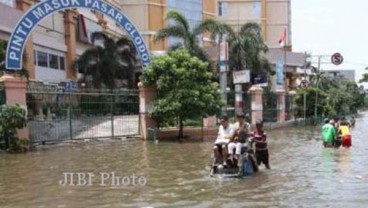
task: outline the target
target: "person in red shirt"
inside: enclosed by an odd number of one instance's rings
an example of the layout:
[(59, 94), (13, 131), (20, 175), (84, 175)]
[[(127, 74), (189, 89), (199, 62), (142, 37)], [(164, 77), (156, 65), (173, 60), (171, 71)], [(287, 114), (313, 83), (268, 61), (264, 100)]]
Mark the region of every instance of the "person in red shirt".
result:
[(270, 169), (269, 159), (269, 155), (267, 141), (267, 136), (265, 132), (264, 130), (263, 132), (263, 121), (261, 120), (257, 120), (256, 123), (256, 130), (251, 133), (252, 138), (251, 141), (255, 143), (255, 148), (256, 158), (258, 165), (261, 165), (262, 163), (267, 167), (265, 168)]

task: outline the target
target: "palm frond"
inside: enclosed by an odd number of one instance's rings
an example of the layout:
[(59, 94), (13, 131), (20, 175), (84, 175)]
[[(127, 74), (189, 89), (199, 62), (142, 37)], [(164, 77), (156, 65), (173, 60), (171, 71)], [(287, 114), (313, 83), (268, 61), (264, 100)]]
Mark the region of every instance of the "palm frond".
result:
[(155, 42), (163, 40), (166, 38), (171, 37), (175, 37), (180, 38), (185, 40), (188, 33), (187, 32), (183, 27), (178, 25), (173, 25), (175, 26), (169, 26), (165, 28), (163, 28), (158, 31), (157, 32), (154, 37), (154, 40)]
[(185, 31), (189, 32), (190, 30), (189, 24), (187, 20), (184, 15), (180, 12), (176, 10), (170, 10), (166, 15), (166, 20), (173, 20), (176, 24), (177, 25), (183, 27)]

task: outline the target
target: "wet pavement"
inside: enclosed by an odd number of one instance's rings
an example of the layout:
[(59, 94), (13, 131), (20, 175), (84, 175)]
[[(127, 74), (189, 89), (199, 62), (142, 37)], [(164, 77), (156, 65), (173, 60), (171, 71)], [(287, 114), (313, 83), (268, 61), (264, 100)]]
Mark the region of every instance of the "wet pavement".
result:
[[(349, 149), (324, 149), (319, 140), (319, 129), (311, 127), (299, 127), (277, 130), (268, 132), (269, 146), (272, 170), (267, 170), (262, 166), (260, 172), (253, 176), (242, 179), (233, 179), (209, 176), (212, 147), (212, 141), (188, 143), (164, 143), (156, 144), (137, 141), (123, 141), (113, 140), (75, 144), (57, 145), (25, 154), (0, 154), (0, 207), (368, 207), (368, 162), (367, 158), (368, 144), (365, 137), (368, 124), (368, 113), (362, 113), (357, 119), (356, 127), (352, 131), (353, 148)], [(78, 175), (74, 175), (73, 185), (64, 184), (65, 173), (80, 173), (80, 182), (78, 186)], [(88, 173), (91, 173), (89, 182)]]

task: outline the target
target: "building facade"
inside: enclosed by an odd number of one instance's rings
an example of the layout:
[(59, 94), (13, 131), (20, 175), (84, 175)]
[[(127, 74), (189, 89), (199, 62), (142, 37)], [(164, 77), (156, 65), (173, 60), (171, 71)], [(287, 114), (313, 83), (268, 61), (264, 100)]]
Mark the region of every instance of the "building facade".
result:
[[(284, 63), (284, 72), (285, 76), (284, 85), (284, 89), (288, 91), (296, 89), (296, 81), (298, 77), (296, 70), (297, 67), (302, 67), (304, 63), (304, 54), (292, 52), (291, 13), (291, 0), (217, 0), (216, 5), (216, 12), (218, 20), (231, 26), (235, 31), (239, 31), (242, 25), (250, 22), (254, 22), (259, 24), (262, 30), (262, 34), (265, 41), (269, 48), (269, 52), (265, 55), (273, 66), (273, 68), (278, 61)], [(286, 31), (285, 47), (280, 46), (279, 40), (284, 31)], [(273, 78), (271, 78), (273, 89), (277, 88)]]
[[(119, 37), (126, 32), (113, 20), (95, 11), (86, 9), (79, 9), (56, 12), (42, 20), (36, 27), (32, 34), (29, 38), (24, 51), (24, 66), (29, 72), (31, 79), (34, 79), (47, 82), (64, 82), (76, 80), (82, 75), (76, 71), (71, 69), (71, 63), (87, 49), (91, 46), (89, 37), (92, 32), (99, 31), (103, 31), (112, 36)], [(191, 27), (195, 27), (202, 19), (215, 17), (215, 0), (188, 0), (184, 1), (174, 0), (108, 0), (108, 2), (119, 8), (130, 21), (137, 27), (144, 39), (150, 51), (166, 51), (170, 45), (175, 44), (176, 40), (170, 39), (166, 41), (158, 42), (153, 42), (153, 35), (160, 29), (166, 25), (165, 16), (167, 10), (174, 9), (183, 13), (189, 20)], [(0, 40), (8, 40), (12, 31), (24, 12), (25, 12), (39, 0), (0, 0)]]
[(123, 13), (127, 15), (130, 19), (140, 31), (151, 51), (166, 51), (171, 46), (176, 44), (177, 40), (170, 38), (166, 41), (154, 42), (153, 37), (158, 30), (169, 24), (165, 19), (165, 15), (168, 10), (176, 10), (181, 12), (189, 21), (190, 28), (193, 28), (203, 20), (209, 18), (216, 18), (216, 13), (215, 8), (216, 0), (119, 0)]
[(323, 70), (323, 74), (324, 73), (328, 76), (336, 80), (347, 80), (356, 82), (355, 81), (355, 70), (345, 70), (341, 69), (343, 70)]
[(290, 0), (218, 0), (216, 8), (217, 18), (220, 21), (228, 24), (236, 31), (238, 31), (242, 25), (251, 22), (257, 22), (261, 27), (263, 36), (269, 48), (280, 48), (278, 41), (281, 34), (286, 30), (287, 36), (286, 45), (290, 47), (292, 46), (291, 29), (291, 13)]

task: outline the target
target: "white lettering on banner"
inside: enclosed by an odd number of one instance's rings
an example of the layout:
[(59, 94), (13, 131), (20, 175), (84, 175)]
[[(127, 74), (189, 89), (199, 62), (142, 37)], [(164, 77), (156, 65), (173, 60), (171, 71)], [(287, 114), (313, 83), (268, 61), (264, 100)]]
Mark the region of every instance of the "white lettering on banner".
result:
[(93, 2), (92, 7), (98, 10), (100, 10), (100, 7), (98, 1), (94, 1), (94, 4)]
[(116, 21), (120, 23), (122, 22), (122, 20), (123, 16), (119, 13), (118, 13), (115, 18)]
[(50, 13), (54, 10), (49, 4), (45, 3), (44, 5), (45, 11), (46, 13)]
[(45, 15), (45, 14), (41, 7), (38, 7), (38, 8), (32, 11), (32, 14), (37, 18), (35, 19), (40, 19), (44, 17)]
[(37, 24), (44, 18), (52, 13), (63, 9), (74, 8), (83, 8), (94, 9), (117, 21), (127, 32), (135, 46), (143, 66), (147, 66), (150, 61), (150, 54), (143, 39), (132, 23), (116, 8), (107, 2), (100, 0), (43, 0), (36, 4), (25, 13), (16, 26), (9, 40), (6, 52), (6, 68), (19, 70), (23, 67), (21, 62), (26, 40)]
[(52, 0), (51, 3), (56, 10), (60, 8), (61, 6), (61, 5), (58, 0)]
[(114, 9), (110, 9), (107, 13), (112, 17), (115, 17), (115, 10)]
[(88, 7), (90, 7), (91, 3), (92, 5), (92, 0), (86, 0), (85, 2), (85, 6)]
[(105, 13), (107, 12), (108, 8), (107, 9), (108, 5), (104, 4), (102, 4), (101, 9), (102, 12)]
[(27, 17), (23, 23), (22, 21), (22, 25), (26, 28), (28, 29), (32, 28), (33, 24), (33, 22)]

